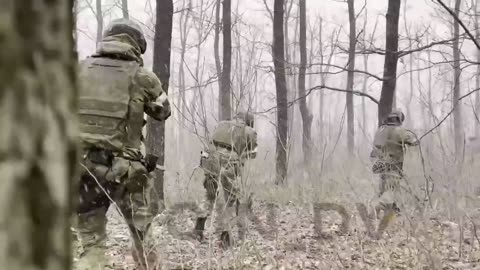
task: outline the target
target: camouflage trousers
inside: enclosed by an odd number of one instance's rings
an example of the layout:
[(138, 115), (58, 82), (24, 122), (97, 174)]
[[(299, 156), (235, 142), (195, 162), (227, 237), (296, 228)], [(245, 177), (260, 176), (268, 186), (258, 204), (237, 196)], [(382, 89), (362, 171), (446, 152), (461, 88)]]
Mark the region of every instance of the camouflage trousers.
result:
[(230, 230), (231, 221), (237, 213), (237, 209), (239, 202), (239, 195), (240, 190), (238, 177), (240, 177), (240, 162), (238, 156), (234, 151), (221, 147), (211, 146), (207, 152), (207, 155), (203, 156), (202, 155), (200, 167), (204, 170), (205, 174), (204, 186), (206, 191), (205, 199), (201, 202), (200, 207), (205, 218), (210, 214), (214, 207), (219, 193), (219, 187), (221, 186), (224, 193), (225, 205), (224, 209), (220, 212), (218, 226), (221, 230), (226, 231)]
[(110, 263), (105, 255), (106, 247), (106, 229), (107, 219), (106, 214), (110, 205), (115, 204), (127, 223), (133, 242), (132, 255), (140, 266), (146, 265), (148, 256), (144, 256), (148, 250), (145, 246), (145, 239), (149, 231), (150, 225), (159, 208), (158, 201), (154, 198), (153, 176), (140, 161), (131, 160), (121, 157), (104, 158), (102, 154), (84, 156), (79, 187), (79, 195), (74, 225), (77, 236), (78, 244), (83, 251), (77, 264), (79, 269), (105, 269)]

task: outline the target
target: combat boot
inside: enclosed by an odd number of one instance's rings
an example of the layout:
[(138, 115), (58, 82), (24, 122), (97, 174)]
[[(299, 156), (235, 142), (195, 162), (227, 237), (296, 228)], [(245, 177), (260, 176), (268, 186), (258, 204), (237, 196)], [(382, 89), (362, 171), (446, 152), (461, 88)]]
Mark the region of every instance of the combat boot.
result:
[(200, 217), (198, 218), (197, 218), (195, 227), (194, 231), (194, 235), (197, 240), (201, 242), (202, 240), (203, 242), (204, 236), (205, 224), (207, 220), (207, 217)]
[(221, 245), (223, 249), (227, 249), (232, 246), (232, 240), (233, 240), (230, 232), (228, 231), (222, 231), (220, 238), (221, 240)]

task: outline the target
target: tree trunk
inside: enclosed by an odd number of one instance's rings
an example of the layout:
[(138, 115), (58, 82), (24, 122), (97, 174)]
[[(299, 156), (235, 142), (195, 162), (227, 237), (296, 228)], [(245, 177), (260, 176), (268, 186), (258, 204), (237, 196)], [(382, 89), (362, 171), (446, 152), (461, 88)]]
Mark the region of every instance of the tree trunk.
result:
[(276, 154), (276, 175), (275, 184), (283, 184), (286, 182), (287, 172), (287, 146), (288, 124), (288, 114), (287, 93), (287, 89), (285, 71), (285, 50), (283, 25), (284, 15), (284, 0), (274, 0), (274, 7), (273, 38), (273, 55), (276, 90), (277, 108), (277, 131)]
[(129, 13), (128, 4), (128, 0), (122, 0), (122, 12), (123, 18), (128, 19), (129, 19)]
[(46, 0), (5, 0), (0, 11), (1, 28), (0, 26), (1, 46), (5, 49), (0, 55), (0, 103), (2, 131), (0, 137), (0, 174), (2, 178), (0, 182), (0, 240), (0, 262), (2, 269), (21, 269), (58, 270), (71, 269), (71, 243), (70, 218), (73, 205), (71, 200), (76, 181), (77, 157), (75, 126), (76, 100), (76, 57), (74, 52), (73, 27), (73, 1)]
[[(173, 7), (173, 0), (156, 0), (156, 19), (153, 54), (153, 71), (159, 78), (165, 91), (168, 91), (170, 74), (170, 57), (172, 33)], [(149, 152), (159, 157), (158, 162), (159, 165), (163, 166), (165, 162), (165, 121), (160, 122), (148, 117), (147, 124), (147, 148)], [(157, 170), (156, 173), (155, 190), (158, 197), (159, 201), (164, 202), (164, 192), (163, 188), (164, 180), (164, 172), (161, 170)]]
[[(455, 145), (455, 149), (456, 157), (459, 158), (463, 151), (463, 131), (462, 118), (460, 104), (459, 100), (460, 94), (460, 83), (461, 75), (460, 60), (459, 37), (459, 24), (457, 20), (454, 20), (453, 24), (454, 28), (453, 54), (454, 60), (453, 64), (454, 72), (454, 80), (453, 95), (452, 106), (455, 108), (453, 113), (454, 129)], [(461, 0), (455, 0), (455, 13), (458, 17), (459, 15)]]
[[(367, 133), (369, 129), (368, 129), (366, 113), (366, 103), (365, 98), (362, 98), (361, 101), (362, 116), (361, 127), (363, 131), (364, 137), (364, 142), (367, 142)], [(365, 74), (364, 75), (362, 87), (362, 93), (366, 93), (367, 91), (368, 81), (369, 77), (368, 74)], [(368, 61), (369, 57), (368, 53), (363, 55), (363, 59), (364, 71), (368, 73)], [(368, 15), (368, 9), (365, 9), (365, 19), (363, 27), (363, 29), (367, 29)], [(366, 41), (366, 36), (367, 36), (365, 31), (363, 31), (363, 40)], [(372, 35), (372, 39), (374, 35), (374, 33), (373, 32)]]
[[(356, 22), (354, 6), (354, 0), (348, 0), (349, 26), (350, 26), (349, 41), (349, 53), (347, 81), (347, 91), (353, 91), (354, 78), (355, 60), (356, 34)], [(353, 96), (353, 92), (347, 92), (346, 95), (347, 117), (347, 140), (348, 150), (350, 154), (354, 154), (355, 136), (354, 111)]]
[(397, 72), (398, 54), (398, 34), (399, 14), (401, 2), (400, 0), (389, 0), (388, 5), (388, 9), (386, 17), (386, 43), (384, 69), (381, 95), (378, 107), (378, 125), (381, 125), (386, 116), (392, 111), (392, 106), (394, 102)]
[(223, 69), (221, 75), (221, 89), (219, 99), (220, 97), (221, 107), (220, 109), (221, 113), (220, 121), (221, 120), (231, 119), (231, 81), (230, 77), (231, 73), (232, 43), (231, 36), (231, 0), (223, 0), (223, 65)]
[[(429, 127), (430, 125), (431, 127), (435, 120), (434, 117), (435, 116), (434, 112), (433, 99), (432, 95), (433, 83), (433, 73), (431, 68), (429, 69), (428, 70), (428, 91), (427, 95), (428, 109), (430, 113), (429, 118)], [(432, 63), (432, 58), (431, 56), (432, 54), (430, 50), (427, 50), (427, 57), (428, 63)], [(428, 43), (428, 38), (427, 40), (427, 45)]]
[(300, 46), (300, 66), (298, 80), (298, 88), (300, 101), (300, 110), (302, 119), (303, 127), (303, 131), (302, 142), (304, 158), (304, 164), (308, 170), (309, 169), (312, 155), (311, 154), (312, 145), (311, 142), (311, 134), (312, 116), (309, 111), (307, 104), (306, 89), (306, 79), (307, 57), (307, 49), (306, 44), (307, 40), (306, 33), (306, 0), (300, 0), (300, 6), (299, 4), (300, 14), (300, 36), (299, 40)]
[[(476, 16), (474, 16), (475, 24), (475, 34), (476, 40), (480, 42), (480, 25), (479, 18), (478, 14), (480, 14), (480, 10), (478, 10), (478, 4), (476, 0), (474, 0), (474, 9)], [(475, 94), (475, 110), (477, 115), (479, 115), (480, 111), (480, 93), (477, 91)], [(475, 136), (478, 140), (480, 136), (480, 125), (479, 120), (475, 118)], [(476, 81), (476, 89), (480, 89), (480, 65), (477, 65), (476, 78), (475, 83)], [(480, 50), (476, 51), (477, 60), (480, 64)]]
[(96, 13), (95, 13), (97, 24), (97, 35), (96, 39), (97, 45), (102, 41), (103, 35), (103, 17), (102, 4), (102, 0), (96, 0)]
[[(414, 58), (413, 59), (414, 54), (412, 52), (409, 56), (409, 94), (408, 99), (405, 105), (406, 113), (406, 117), (405, 121), (406, 123), (411, 125), (413, 124), (411, 116), (412, 116), (411, 111), (411, 105), (413, 98), (414, 84), (414, 80), (413, 76), (414, 76), (413, 66)], [(407, 38), (408, 38), (409, 48), (413, 48), (413, 40), (410, 33), (407, 18), (407, 0), (405, 0), (403, 11), (403, 16), (404, 26)], [(420, 76), (420, 71), (416, 73)]]
[(215, 21), (214, 44), (214, 53), (216, 72), (217, 70), (218, 82), (219, 95), (218, 102), (218, 119), (221, 120), (223, 116), (222, 105), (222, 95), (223, 91), (222, 84), (222, 68), (220, 58), (219, 44), (221, 25), (220, 18), (220, 14), (221, 0), (216, 0), (216, 8)]
[[(325, 94), (324, 91), (320, 91), (319, 94), (319, 99), (318, 122), (319, 128), (318, 133), (319, 133), (321, 149), (323, 149), (323, 143), (325, 139), (324, 124), (324, 105), (325, 97), (324, 99)], [(319, 37), (320, 59), (320, 64), (319, 68), (320, 78), (320, 84), (323, 85), (327, 82), (325, 82), (326, 78), (326, 74), (322, 72), (324, 68), (323, 66), (324, 62), (325, 62), (323, 52), (324, 45), (323, 38), (323, 18), (319, 17)]]
[[(285, 62), (286, 63), (285, 68), (287, 87), (287, 102), (293, 102), (296, 97), (295, 83), (297, 83), (294, 78), (295, 66), (291, 63), (295, 62), (293, 54), (295, 49), (290, 50), (290, 33), (289, 24), (293, 7), (295, 0), (284, 0), (284, 19), (283, 23), (284, 35)], [(296, 104), (293, 104), (286, 109), (288, 109), (287, 113), (289, 116), (289, 122), (288, 124), (293, 126), (294, 122)], [(289, 138), (295, 138), (292, 133), (292, 128), (288, 131), (290, 131)], [(296, 145), (290, 142), (290, 146), (294, 147)], [(296, 33), (294, 33), (293, 41), (295, 38)], [(292, 151), (292, 149), (289, 150)]]
[(177, 159), (184, 161), (183, 156), (184, 156), (183, 151), (180, 151), (180, 146), (185, 144), (185, 136), (183, 130), (186, 126), (186, 111), (187, 113), (186, 104), (186, 86), (184, 64), (189, 30), (188, 25), (190, 16), (191, 8), (191, 0), (188, 0), (188, 5), (185, 4), (185, 0), (183, 0), (183, 9), (187, 9), (186, 11), (181, 13), (179, 18), (180, 38), (180, 61), (178, 71), (178, 89), (179, 93), (177, 99), (177, 103), (179, 114), (179, 120), (180, 124), (179, 127), (178, 148)]

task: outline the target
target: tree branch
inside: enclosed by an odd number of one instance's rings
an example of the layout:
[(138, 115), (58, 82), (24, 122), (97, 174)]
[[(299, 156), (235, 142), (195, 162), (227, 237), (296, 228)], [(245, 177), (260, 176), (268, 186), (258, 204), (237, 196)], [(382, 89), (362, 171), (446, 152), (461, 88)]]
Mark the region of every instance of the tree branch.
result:
[(419, 141), (439, 127), (455, 110), (461, 100), (467, 97), (476, 92), (480, 91), (480, 88), (477, 88), (460, 97), (455, 104), (449, 113), (440, 121), (432, 128), (426, 132), (426, 133), (419, 137)]
[(476, 40), (475, 38), (470, 32), (464, 24), (456, 14), (447, 6), (441, 1), (443, 0), (436, 0), (456, 21), (460, 24), (466, 33), (474, 43), (479, 50), (480, 50), (480, 45)]
[[(333, 91), (342, 92), (346, 92), (351, 93), (354, 95), (365, 97), (369, 99), (373, 102), (377, 104), (379, 104), (379, 102), (377, 99), (370, 95), (356, 90), (347, 90), (333, 87), (322, 85), (318, 85), (320, 86), (317, 86), (310, 88), (305, 96), (309, 95), (309, 94), (315, 90), (327, 89)], [(300, 97), (293, 101), (295, 101), (305, 97)]]
[[(340, 71), (347, 71), (349, 70), (345, 67), (340, 66), (332, 64), (322, 63), (313, 63), (309, 65), (312, 66), (316, 66), (318, 65), (323, 66), (327, 66), (337, 68), (342, 70)], [(376, 79), (380, 81), (383, 81), (384, 79), (376, 75), (366, 71), (362, 70), (354, 69), (353, 72), (367, 75)], [(335, 74), (337, 73), (332, 73)]]
[[(355, 90), (350, 91), (348, 90), (337, 88), (324, 85), (320, 85), (311, 88), (307, 91), (305, 95), (297, 98), (287, 103), (288, 108), (292, 106), (298, 101), (305, 98), (310, 95), (313, 91), (317, 90), (326, 89), (333, 91), (342, 92), (346, 92), (351, 93), (358, 96), (365, 97), (369, 99), (373, 102), (378, 105), (379, 101), (371, 95)], [(274, 106), (262, 112), (255, 112), (255, 114), (266, 113), (270, 112), (278, 107)]]
[(432, 47), (437, 45), (446, 44), (453, 41), (456, 38), (452, 38), (452, 39), (445, 40), (433, 42), (424, 46), (414, 49), (406, 51), (400, 51), (398, 54), (399, 58), (410, 54), (412, 53), (421, 51)]

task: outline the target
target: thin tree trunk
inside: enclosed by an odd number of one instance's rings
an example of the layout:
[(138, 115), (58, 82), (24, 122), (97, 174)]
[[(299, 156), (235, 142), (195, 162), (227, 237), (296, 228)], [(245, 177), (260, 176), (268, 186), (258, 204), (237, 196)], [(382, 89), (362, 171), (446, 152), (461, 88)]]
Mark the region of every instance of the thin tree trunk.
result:
[[(356, 36), (356, 23), (354, 5), (354, 0), (348, 0), (349, 26), (350, 26), (349, 41), (349, 53), (347, 83), (347, 90), (352, 92), (354, 81), (355, 58)], [(347, 140), (348, 150), (350, 154), (354, 154), (355, 138), (354, 110), (353, 98), (353, 94), (350, 92), (346, 92), (347, 118)]]
[[(319, 94), (319, 104), (318, 119), (319, 129), (320, 143), (322, 148), (320, 149), (323, 149), (323, 144), (325, 136), (324, 127), (324, 109), (323, 111), (324, 105), (324, 95), (325, 97), (324, 91), (320, 91)], [(319, 19), (319, 37), (320, 59), (320, 64), (319, 68), (320, 74), (320, 84), (323, 85), (325, 84), (325, 80), (326, 76), (323, 72), (324, 57), (323, 52), (324, 54), (323, 47), (324, 49), (323, 36), (323, 19), (321, 16)]]
[(216, 72), (217, 70), (218, 82), (219, 95), (218, 102), (218, 119), (221, 120), (223, 112), (222, 111), (222, 91), (223, 93), (222, 82), (223, 77), (222, 74), (222, 68), (220, 58), (219, 44), (221, 25), (220, 18), (220, 14), (221, 0), (216, 0), (215, 26), (214, 39), (214, 53)]
[(277, 131), (276, 154), (276, 175), (275, 184), (283, 184), (286, 182), (287, 172), (287, 155), (288, 121), (287, 86), (285, 72), (285, 51), (283, 23), (284, 17), (284, 0), (274, 0), (274, 7), (273, 38), (273, 58), (275, 70), (276, 95), (277, 103)]
[[(364, 135), (365, 143), (367, 138), (366, 134), (368, 130), (366, 116), (366, 103), (364, 98), (361, 99), (362, 117), (362, 121), (361, 123)], [(362, 93), (366, 93), (367, 91), (368, 82), (369, 76), (365, 73), (363, 80), (362, 89)], [(363, 57), (364, 71), (368, 73), (368, 63), (369, 55), (364, 53)], [(368, 13), (368, 9), (365, 9), (365, 19), (363, 27), (363, 29), (367, 29)], [(363, 40), (366, 41), (366, 31), (363, 31)], [(372, 36), (374, 35), (373, 33)]]
[(8, 52), (0, 54), (0, 102), (2, 131), (0, 137), (0, 173), (2, 177), (0, 184), (0, 240), (0, 264), (2, 269), (20, 269), (59, 270), (70, 269), (72, 259), (70, 222), (73, 192), (76, 186), (77, 155), (75, 127), (75, 117), (77, 105), (76, 78), (76, 56), (74, 52), (73, 28), (73, 1), (46, 0), (4, 0), (0, 13), (0, 32), (2, 48), (8, 48)]
[(223, 0), (223, 63), (223, 67), (221, 75), (221, 89), (219, 98), (221, 103), (221, 109), (220, 107), (221, 115), (220, 120), (225, 120), (231, 118), (231, 69), (232, 47), (231, 30), (231, 0)]
[[(434, 117), (435, 116), (435, 112), (433, 108), (434, 107), (433, 104), (432, 89), (433, 87), (432, 83), (433, 77), (432, 68), (428, 69), (428, 106), (430, 113), (429, 121), (429, 125), (430, 127), (435, 120)], [(431, 51), (429, 50), (427, 50), (427, 55), (428, 63), (432, 63)], [(428, 41), (427, 39), (427, 43), (428, 45)]]
[(97, 34), (96, 39), (97, 45), (102, 41), (103, 35), (103, 17), (102, 4), (102, 0), (96, 0), (96, 13), (95, 13), (97, 24)]
[[(189, 1), (186, 11), (181, 13), (179, 18), (180, 34), (180, 41), (181, 45), (180, 52), (180, 60), (178, 72), (178, 84), (179, 88), (178, 103), (178, 109), (180, 113), (179, 120), (180, 123), (179, 128), (179, 132), (178, 145), (184, 145), (185, 141), (185, 137), (184, 132), (180, 130), (186, 127), (186, 90), (185, 73), (184, 66), (186, 50), (188, 35), (189, 31), (188, 24), (190, 15), (191, 7), (191, 0), (187, 0)], [(182, 150), (181, 152), (179, 148), (178, 155), (179, 160), (184, 160)], [(185, 8), (185, 0), (183, 0), (183, 8)]]
[(128, 0), (122, 0), (122, 12), (123, 18), (128, 19), (129, 19), (129, 15)]
[[(452, 106), (456, 107), (455, 108), (453, 114), (455, 145), (455, 150), (456, 156), (458, 159), (463, 151), (463, 130), (461, 110), (459, 100), (461, 90), (460, 89), (461, 70), (460, 65), (460, 60), (459, 37), (459, 25), (458, 21), (454, 20), (454, 30), (453, 53), (454, 61), (453, 65), (454, 69), (454, 82)], [(461, 0), (455, 0), (455, 14), (459, 17), (460, 10)]]
[(383, 80), (381, 95), (378, 107), (378, 125), (381, 125), (386, 116), (391, 112), (394, 102), (396, 83), (398, 56), (398, 32), (399, 14), (401, 2), (400, 0), (389, 0), (388, 5), (388, 9), (386, 17), (386, 49), (384, 67)]
[(78, 0), (73, 0), (73, 21), (74, 19), (73, 28), (74, 28), (73, 33), (74, 46), (74, 50), (77, 51), (78, 32), (78, 16), (80, 11), (78, 3)]
[[(474, 15), (475, 30), (476, 40), (480, 42), (480, 26), (479, 17), (480, 11), (478, 8), (478, 4), (477, 0), (473, 0), (474, 4), (474, 8), (475, 16)], [(477, 116), (480, 112), (480, 93), (477, 91), (475, 94), (475, 109)], [(475, 118), (474, 124), (475, 136), (477, 140), (480, 138), (480, 125), (479, 120)], [(480, 89), (480, 65), (477, 65), (477, 68), (475, 81), (476, 85), (476, 89)], [(480, 50), (477, 50), (476, 53), (477, 58), (477, 62), (480, 62)]]
[(311, 140), (311, 132), (312, 116), (309, 111), (307, 104), (306, 89), (306, 79), (307, 57), (307, 48), (306, 44), (307, 40), (306, 33), (306, 0), (300, 0), (300, 6), (299, 4), (300, 14), (300, 36), (299, 40), (300, 46), (300, 66), (298, 80), (298, 87), (300, 102), (300, 110), (302, 119), (303, 127), (303, 131), (302, 142), (304, 158), (304, 164), (308, 170), (309, 169), (312, 155), (311, 152), (312, 147)]
[[(411, 112), (411, 105), (413, 98), (414, 85), (413, 70), (413, 65), (414, 57), (413, 59), (413, 54), (412, 52), (409, 56), (409, 94), (408, 99), (406, 103), (406, 118), (405, 122), (412, 124), (411, 121), (412, 117)], [(407, 18), (407, 0), (405, 0), (403, 16), (404, 16), (404, 26), (407, 37), (408, 38), (409, 48), (412, 48), (413, 44), (413, 41), (408, 27)], [(417, 72), (418, 74), (421, 72)]]
[[(168, 91), (170, 74), (170, 64), (172, 31), (173, 9), (173, 0), (156, 0), (156, 18), (153, 54), (153, 71), (159, 78), (162, 84), (164, 91)], [(163, 166), (165, 162), (165, 121), (156, 121), (149, 117), (147, 121), (147, 148), (149, 152), (159, 157), (158, 162), (159, 165)], [(156, 179), (154, 187), (160, 203), (164, 201), (164, 192), (163, 188), (164, 184), (164, 172), (161, 170), (156, 170)]]
[[(283, 24), (284, 30), (284, 35), (285, 59), (286, 64), (285, 68), (286, 72), (287, 91), (288, 89), (287, 98), (287, 102), (292, 102), (295, 98), (296, 93), (295, 92), (295, 81), (293, 73), (294, 73), (294, 68), (293, 64), (294, 60), (292, 54), (293, 54), (290, 49), (290, 32), (289, 23), (294, 2), (294, 0), (284, 0), (284, 20)], [(288, 106), (289, 125), (293, 125), (293, 121), (295, 116), (295, 111), (296, 105)], [(292, 138), (292, 134), (289, 134), (289, 137)], [(295, 41), (295, 35), (293, 39)], [(292, 131), (290, 128), (290, 132)]]

